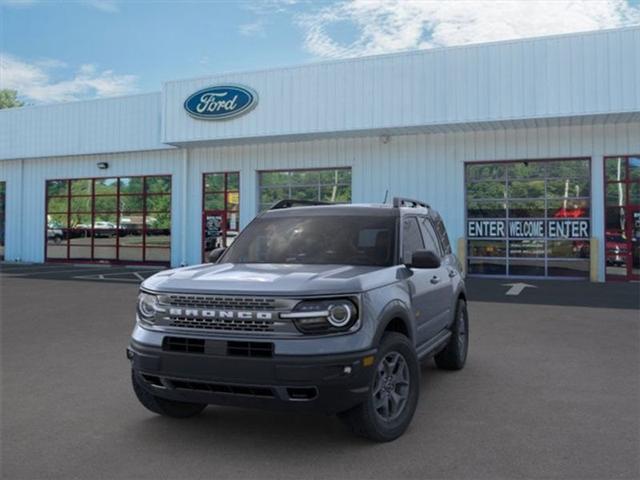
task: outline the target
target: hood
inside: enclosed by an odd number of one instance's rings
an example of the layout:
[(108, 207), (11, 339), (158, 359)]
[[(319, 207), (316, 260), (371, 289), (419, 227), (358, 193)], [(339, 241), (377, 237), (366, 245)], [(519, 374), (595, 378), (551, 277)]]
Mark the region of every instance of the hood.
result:
[(224, 263), (222, 264), (205, 264), (160, 272), (142, 282), (142, 288), (160, 292), (195, 293), (290, 296), (358, 293), (396, 281), (397, 267), (346, 266), (342, 265), (280, 264), (240, 264)]

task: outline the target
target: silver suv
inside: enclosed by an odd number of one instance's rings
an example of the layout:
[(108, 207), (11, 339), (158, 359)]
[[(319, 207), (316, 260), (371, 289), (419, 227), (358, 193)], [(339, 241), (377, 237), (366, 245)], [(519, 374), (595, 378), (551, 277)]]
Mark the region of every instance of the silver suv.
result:
[(137, 319), (127, 353), (132, 365), (133, 388), (142, 405), (156, 413), (173, 417), (191, 417), (211, 404), (321, 412), (339, 415), (356, 433), (378, 441), (391, 441), (406, 431), (416, 409), (420, 388), (420, 361), (433, 356), (439, 369), (460, 370), (465, 364), (468, 347), (468, 319), (463, 273), (452, 251), (441, 217), (424, 202), (394, 197), (393, 204), (331, 205), (284, 200), (252, 221), (227, 250), (213, 250), (210, 263), (160, 272), (142, 283), (137, 308)]

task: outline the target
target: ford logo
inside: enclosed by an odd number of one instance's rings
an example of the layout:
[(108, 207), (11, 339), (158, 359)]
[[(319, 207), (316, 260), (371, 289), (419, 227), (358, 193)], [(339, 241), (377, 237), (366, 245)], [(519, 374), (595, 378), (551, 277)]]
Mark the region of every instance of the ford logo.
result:
[(209, 87), (196, 92), (187, 98), (184, 103), (184, 107), (188, 114), (195, 118), (209, 120), (219, 120), (232, 118), (246, 113), (256, 106), (258, 99), (256, 92), (247, 87), (235, 85), (222, 85)]

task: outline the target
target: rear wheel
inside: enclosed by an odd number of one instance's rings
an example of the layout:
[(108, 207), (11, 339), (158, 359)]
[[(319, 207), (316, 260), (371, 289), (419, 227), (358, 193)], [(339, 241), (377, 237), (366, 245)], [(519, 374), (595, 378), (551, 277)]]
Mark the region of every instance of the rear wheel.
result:
[(382, 340), (374, 367), (375, 371), (367, 400), (362, 404), (346, 412), (341, 413), (339, 417), (358, 435), (380, 442), (386, 442), (394, 440), (404, 433), (410, 423), (415, 411), (419, 394), (419, 365), (413, 345), (407, 337), (398, 333), (386, 333)]
[(459, 370), (463, 368), (466, 362), (468, 350), (468, 315), (465, 301), (461, 299), (457, 302), (456, 316), (451, 330), (452, 334), (445, 348), (435, 356), (435, 362), (438, 368), (446, 370)]
[(186, 418), (194, 416), (202, 412), (207, 405), (205, 404), (182, 402), (164, 399), (156, 396), (152, 394), (141, 385), (141, 381), (136, 373), (132, 369), (132, 382), (134, 391), (138, 399), (143, 406), (154, 413), (165, 416), (176, 418)]

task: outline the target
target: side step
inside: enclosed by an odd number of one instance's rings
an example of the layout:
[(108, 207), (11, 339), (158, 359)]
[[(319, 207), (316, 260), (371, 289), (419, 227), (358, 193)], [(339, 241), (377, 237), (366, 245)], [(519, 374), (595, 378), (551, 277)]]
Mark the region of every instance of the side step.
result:
[(452, 334), (450, 330), (446, 329), (438, 333), (435, 337), (425, 344), (418, 347), (417, 350), (417, 355), (419, 360), (422, 360), (429, 356), (435, 352), (441, 347), (447, 343)]

